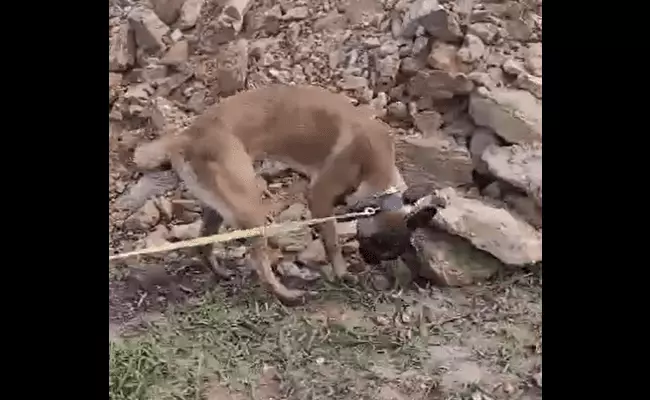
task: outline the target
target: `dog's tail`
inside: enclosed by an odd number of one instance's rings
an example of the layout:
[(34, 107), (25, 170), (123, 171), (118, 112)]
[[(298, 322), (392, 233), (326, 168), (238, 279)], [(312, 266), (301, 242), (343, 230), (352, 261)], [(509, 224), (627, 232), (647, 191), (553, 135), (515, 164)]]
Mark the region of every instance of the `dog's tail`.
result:
[(139, 169), (147, 171), (162, 169), (165, 166), (169, 164), (172, 150), (180, 141), (181, 135), (175, 134), (167, 134), (151, 142), (145, 143), (136, 148), (133, 155), (133, 162)]

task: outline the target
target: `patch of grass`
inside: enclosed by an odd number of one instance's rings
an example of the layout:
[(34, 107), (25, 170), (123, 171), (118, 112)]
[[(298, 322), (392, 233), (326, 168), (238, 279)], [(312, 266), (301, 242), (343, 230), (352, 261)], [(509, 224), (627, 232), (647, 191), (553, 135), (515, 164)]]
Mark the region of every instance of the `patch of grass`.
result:
[(217, 292), (208, 294), (191, 305), (168, 310), (163, 321), (146, 323), (140, 335), (109, 343), (110, 361), (109, 398), (115, 400), (174, 399), (198, 399), (206, 393), (210, 382), (228, 386), (234, 391), (251, 394), (255, 391), (265, 366), (274, 367), (282, 396), (293, 399), (353, 398), (358, 399), (369, 398), (381, 379), (369, 369), (373, 366), (373, 358), (378, 354), (385, 358), (417, 361), (416, 343), (406, 339), (406, 335), (392, 327), (378, 326), (369, 321), (363, 325), (351, 326), (335, 321), (325, 321), (313, 318), (314, 312), (322, 302), (345, 298), (347, 303), (363, 308), (364, 313), (371, 313), (376, 298), (351, 288), (326, 286), (321, 289), (321, 301), (315, 300), (307, 306), (288, 309), (258, 288), (236, 297), (229, 297)]
[[(273, 397), (290, 400), (361, 399), (375, 400), (389, 386), (406, 398), (467, 398), (475, 391), (466, 389), (463, 382), (454, 383), (452, 387), (439, 387), (442, 377), (467, 363), (468, 353), (491, 378), (513, 379), (525, 388), (532, 372), (536, 372), (540, 349), (531, 352), (531, 345), (541, 345), (541, 332), (537, 332), (541, 315), (537, 306), (539, 291), (536, 276), (517, 274), (512, 279), (480, 288), (468, 288), (467, 292), (451, 289), (427, 298), (435, 319), (423, 326), (419, 321), (423, 319), (412, 313), (418, 301), (412, 293), (397, 297), (365, 288), (319, 283), (318, 298), (310, 300), (305, 306), (286, 308), (259, 286), (236, 287), (236, 293), (225, 287), (192, 299), (185, 305), (168, 307), (163, 318), (151, 319), (109, 343), (110, 360), (109, 399), (120, 400), (178, 399), (241, 400)], [(430, 352), (436, 347), (442, 347), (442, 351)]]

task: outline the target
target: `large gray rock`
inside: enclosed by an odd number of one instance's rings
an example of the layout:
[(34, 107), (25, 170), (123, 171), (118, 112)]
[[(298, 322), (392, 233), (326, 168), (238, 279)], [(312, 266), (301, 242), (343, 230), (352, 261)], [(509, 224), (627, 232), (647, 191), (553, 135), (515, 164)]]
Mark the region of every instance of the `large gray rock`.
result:
[(405, 37), (412, 37), (416, 32), (419, 26), (422, 26), (429, 34), (438, 39), (451, 42), (460, 40), (463, 36), (458, 19), (454, 14), (449, 13), (439, 4), (437, 0), (417, 0), (411, 3), (403, 19), (400, 34)]
[(438, 191), (428, 199), (421, 199), (418, 203), (423, 204), (434, 199), (438, 202), (442, 202), (445, 206), (440, 209), (432, 221), (435, 226), (448, 232), (466, 239), (479, 249), (489, 253), (506, 264), (513, 265), (526, 265), (542, 261), (542, 235), (530, 225), (520, 218), (511, 214), (507, 210), (488, 205), (478, 200), (463, 197), (452, 188), (446, 188)]
[(489, 127), (509, 143), (533, 143), (542, 141), (542, 103), (527, 91), (502, 88), (494, 88), (491, 92), (473, 92), (470, 98), (469, 112), (477, 125)]
[(426, 138), (410, 138), (398, 140), (396, 144), (397, 162), (401, 170), (407, 175), (414, 169), (422, 174), (429, 175), (431, 181), (435, 182), (437, 187), (456, 186), (472, 183), (472, 173), (473, 165), (471, 157), (467, 148), (458, 144), (451, 138), (440, 135), (434, 135)]
[(486, 163), (488, 168), (491, 173), (500, 179), (524, 191), (535, 200), (540, 207), (542, 206), (542, 143), (528, 145), (515, 145), (507, 147), (490, 146), (483, 153), (481, 158)]
[(414, 97), (431, 97), (435, 99), (448, 99), (461, 94), (468, 95), (474, 87), (473, 83), (464, 73), (454, 73), (438, 70), (428, 70), (424, 69), (416, 72), (415, 76), (410, 79), (407, 85), (407, 89), (409, 94)]
[(413, 264), (419, 275), (441, 286), (458, 286), (469, 285), (487, 279), (496, 273), (501, 264), (497, 259), (488, 254), (473, 247), (468, 241), (441, 231), (432, 231), (424, 229), (418, 229), (411, 235), (411, 243), (416, 252), (415, 257), (407, 257), (409, 264)]
[(153, 54), (165, 49), (165, 43), (163, 39), (169, 32), (169, 28), (156, 14), (153, 10), (145, 7), (140, 6), (133, 9), (128, 15), (128, 20), (130, 25), (133, 29), (135, 34), (135, 39), (138, 47)]
[(109, 46), (109, 71), (114, 72), (123, 72), (132, 67), (135, 61), (135, 42), (133, 32), (128, 23), (123, 23), (112, 29), (110, 33)]
[(124, 210), (130, 212), (134, 211), (143, 206), (148, 199), (162, 194), (177, 187), (179, 183), (176, 175), (170, 171), (163, 171), (159, 172), (155, 171), (144, 175), (137, 183), (130, 187), (128, 191), (118, 198), (115, 203), (115, 207), (120, 210)]

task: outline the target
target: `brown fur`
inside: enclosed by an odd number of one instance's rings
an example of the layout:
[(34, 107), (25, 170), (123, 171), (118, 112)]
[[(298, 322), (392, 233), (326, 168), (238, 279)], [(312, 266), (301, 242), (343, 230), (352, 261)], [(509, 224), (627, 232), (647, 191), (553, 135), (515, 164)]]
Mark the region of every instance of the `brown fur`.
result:
[[(213, 233), (224, 218), (229, 225), (241, 228), (251, 228), (265, 223), (265, 212), (261, 205), (261, 192), (255, 181), (254, 160), (265, 158), (277, 159), (310, 177), (309, 206), (314, 217), (331, 216), (338, 197), (355, 190), (354, 198), (359, 199), (380, 193), (392, 186), (404, 189), (403, 179), (395, 167), (394, 145), (387, 126), (356, 109), (344, 96), (314, 86), (284, 86), (276, 85), (240, 93), (225, 99), (199, 116), (189, 128), (177, 134), (168, 135), (139, 147), (134, 154), (134, 161), (140, 168), (153, 169), (169, 161), (191, 192), (208, 207), (217, 211), (223, 219), (214, 217), (212, 212), (205, 224), (205, 234)], [(252, 255), (260, 279), (269, 285), (275, 294), (288, 302), (303, 297), (304, 292), (286, 289), (273, 273), (267, 253), (267, 238), (252, 239)], [(336, 277), (343, 277), (347, 270), (332, 222), (317, 226)], [(373, 224), (396, 226), (403, 221), (403, 212), (391, 215), (382, 214)], [(211, 249), (207, 246), (202, 252), (217, 274), (223, 275), (223, 270), (211, 256)]]

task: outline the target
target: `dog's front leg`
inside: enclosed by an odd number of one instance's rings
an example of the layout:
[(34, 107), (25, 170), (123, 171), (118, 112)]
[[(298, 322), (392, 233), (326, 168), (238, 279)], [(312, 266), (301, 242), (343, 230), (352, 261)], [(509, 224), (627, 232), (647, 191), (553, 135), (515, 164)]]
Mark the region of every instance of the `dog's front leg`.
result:
[[(229, 279), (232, 273), (220, 264), (213, 252), (213, 244), (209, 244), (200, 247), (199, 250), (200, 255), (204, 264), (208, 266), (213, 273), (217, 276), (225, 279)], [(202, 208), (202, 219), (203, 223), (201, 231), (201, 236), (205, 236), (217, 234), (223, 221), (223, 217), (215, 210), (207, 205)]]
[[(330, 221), (316, 226), (324, 246), (326, 254), (331, 264), (337, 278), (344, 278), (347, 274), (347, 264), (342, 254), (336, 231), (336, 225), (334, 221)], [(318, 181), (312, 188), (309, 198), (309, 205), (313, 218), (319, 218), (328, 217), (333, 215), (335, 202), (338, 194), (332, 195), (332, 189), (322, 181)], [(328, 274), (326, 270), (322, 270), (327, 279), (332, 280), (333, 277)]]

